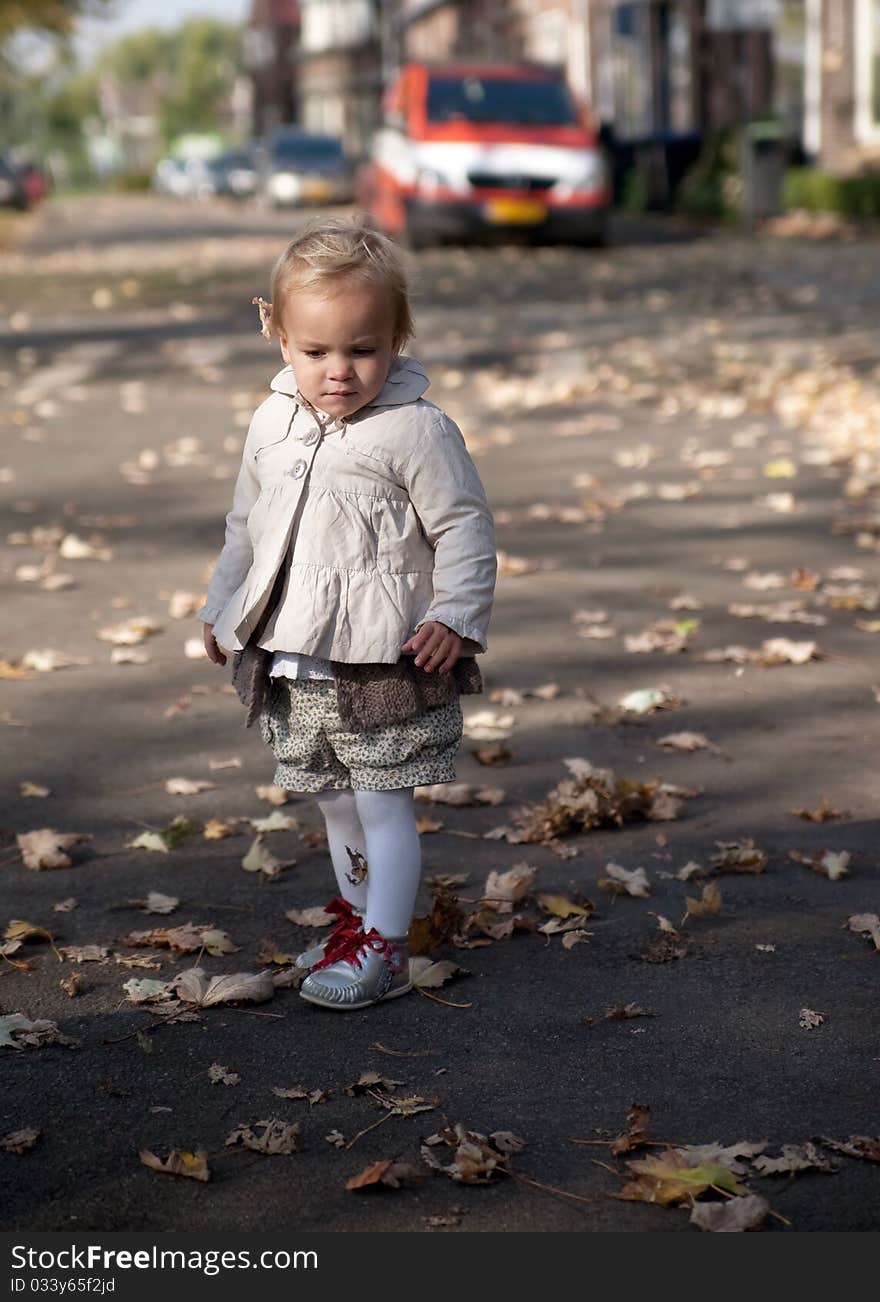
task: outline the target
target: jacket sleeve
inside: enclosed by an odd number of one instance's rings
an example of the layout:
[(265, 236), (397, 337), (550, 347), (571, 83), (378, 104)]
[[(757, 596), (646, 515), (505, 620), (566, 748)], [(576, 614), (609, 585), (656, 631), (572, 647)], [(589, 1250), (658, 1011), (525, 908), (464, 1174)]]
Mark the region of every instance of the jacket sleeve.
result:
[(244, 580), (253, 561), (253, 548), (247, 528), (247, 518), (260, 493), (260, 484), (255, 470), (252, 440), (254, 423), (252, 419), (245, 443), (241, 464), (234, 491), (232, 507), (225, 519), (225, 540), (210, 582), (205, 603), (195, 618), (210, 624), (215, 623), (231, 596)]
[(428, 541), (435, 553), (432, 603), (419, 625), (429, 620), (441, 622), (472, 644), (465, 652), (485, 651), (497, 569), (494, 525), (484, 489), (457, 424), (441, 412), (422, 436), (403, 471), (404, 483)]

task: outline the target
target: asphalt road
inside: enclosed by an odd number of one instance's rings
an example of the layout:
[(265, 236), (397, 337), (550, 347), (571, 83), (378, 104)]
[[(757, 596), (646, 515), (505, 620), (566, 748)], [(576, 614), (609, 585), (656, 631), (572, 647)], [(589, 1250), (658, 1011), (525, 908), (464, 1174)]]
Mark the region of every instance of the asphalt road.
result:
[[(196, 822), (269, 814), (254, 788), (271, 780), (271, 755), (244, 723), (225, 671), (183, 653), (201, 626), (168, 613), (173, 593), (202, 594), (221, 539), (247, 416), (280, 362), (259, 335), (251, 295), (266, 292), (270, 262), (299, 218), (134, 199), (52, 205), (26, 229), (22, 249), (1, 255), (4, 660), (11, 674), (29, 652), (50, 649), (87, 662), (0, 682), (0, 744), (3, 754), (0, 924), (19, 918), (53, 933), (54, 945), (106, 946), (106, 962), (62, 962), (39, 937), (0, 960), (0, 1012), (53, 1020), (79, 1047), (0, 1048), (0, 1137), (30, 1127), (42, 1132), (28, 1153), (0, 1152), (5, 1230), (691, 1231), (687, 1210), (615, 1199), (627, 1172), (608, 1149), (634, 1103), (650, 1106), (652, 1136), (679, 1145), (766, 1143), (769, 1154), (822, 1137), (878, 1136), (877, 952), (846, 920), (878, 909), (874, 612), (879, 574), (872, 492), (879, 405), (876, 310), (880, 247), (866, 238), (829, 245), (629, 222), (604, 252), (512, 245), (426, 251), (415, 263), (418, 339), (410, 350), (429, 366), (433, 397), (462, 424), (489, 492), (505, 557), (484, 671), (489, 689), (558, 685), (558, 696), (466, 706), (512, 716), (509, 763), (484, 768), (464, 743), (459, 779), (505, 789), (498, 807), (423, 806), (444, 827), (424, 836), (425, 874), (468, 874), (461, 895), (478, 899), (488, 873), (525, 862), (536, 869), (534, 890), (593, 902), (583, 944), (524, 930), (481, 948), (441, 950), (471, 974), (440, 989), (339, 1019), (280, 989), (270, 1004), (207, 1007), (197, 1020), (163, 1025), (124, 998), (129, 977), (171, 978), (194, 956), (119, 944), (128, 931), (193, 923), (225, 929), (239, 952), (199, 960), (209, 974), (256, 970), (263, 941), (294, 953), (312, 935), (284, 917), (333, 893), (325, 851), (302, 836), (320, 827), (316, 806), (297, 796), (284, 808), (301, 826), (266, 836), (276, 857), (297, 862), (271, 881), (241, 869), (252, 833), (215, 841), (194, 834), (166, 855), (126, 846), (181, 814)], [(575, 857), (482, 836), (552, 790), (575, 756), (639, 782), (657, 778), (697, 791), (674, 822), (633, 822), (563, 838)], [(775, 1210), (768, 1232), (877, 1229), (880, 1181), (876, 1164), (826, 1152), (838, 1169), (744, 1178)], [(526, 1143), (507, 1175), (477, 1188), (428, 1172), (417, 1187), (346, 1192), (346, 1180), (383, 1157), (419, 1164), (419, 1139), (457, 1121), (476, 1132), (512, 1131)], [(761, 874), (711, 871), (724, 897), (720, 914), (680, 920), (706, 881), (683, 883), (676, 871), (748, 837), (767, 855)], [(66, 869), (31, 871), (20, 861), (14, 834), (44, 828), (88, 834)], [(709, 650), (779, 638), (816, 642), (820, 658), (772, 667), (700, 659)], [(223, 1152), (233, 1127), (275, 1117), (302, 1123), (298, 1153)], [(145, 664), (115, 664), (99, 630), (141, 615), (161, 627), (139, 645)], [(138, 1161), (138, 1150), (209, 1152), (209, 1183), (155, 1174)], [(435, 1109), (404, 1117), (347, 1088), (373, 1070)], [(665, 618), (699, 621), (681, 651), (627, 651), (624, 639)], [(651, 715), (620, 717), (622, 694), (663, 684), (683, 704)], [(649, 897), (613, 896), (597, 885), (609, 862), (648, 873)], [(666, 962), (649, 961), (660, 914), (679, 927), (687, 952)], [(850, 875), (834, 881), (789, 857), (849, 852)], [(716, 748), (676, 754), (656, 743), (674, 732), (702, 733)], [(180, 898), (173, 915), (147, 914), (135, 903), (154, 890)], [(164, 790), (168, 777), (212, 780), (215, 788), (180, 797)], [(843, 816), (821, 824), (793, 814), (824, 799)], [(66, 535), (86, 540), (106, 559), (63, 556)], [(606, 1010), (632, 1002), (654, 1016), (606, 1021)], [(863, 495), (843, 497), (858, 443)], [(316, 1103), (271, 1094), (297, 1086), (329, 1093)], [(773, 619), (730, 613), (744, 604), (777, 606)], [(778, 622), (782, 601), (798, 612), (823, 623)], [(238, 1085), (210, 1082), (212, 1063), (239, 1074)], [(115, 961), (146, 954), (160, 966), (144, 971)], [(45, 799), (21, 795), (22, 781), (49, 788)], [(58, 984), (75, 972), (82, 984), (73, 998)]]

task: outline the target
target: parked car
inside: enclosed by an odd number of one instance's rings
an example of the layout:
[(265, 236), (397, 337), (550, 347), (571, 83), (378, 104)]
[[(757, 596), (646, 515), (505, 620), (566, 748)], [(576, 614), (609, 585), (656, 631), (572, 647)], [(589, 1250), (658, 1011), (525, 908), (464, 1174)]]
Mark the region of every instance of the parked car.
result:
[(352, 200), (354, 193), (354, 168), (351, 160), (346, 154), (341, 140), (333, 136), (311, 132), (295, 127), (280, 128), (266, 143), (261, 160), (261, 189), (264, 198), (275, 207), (311, 203), (346, 203)]
[(23, 210), (29, 208), (30, 202), (24, 177), (6, 158), (0, 157), (0, 207), (11, 207)]
[(258, 177), (256, 160), (248, 148), (228, 150), (207, 162), (209, 181), (214, 195), (243, 199), (252, 197), (256, 193)]
[(447, 237), (460, 239), (487, 230), (525, 229), (540, 235), (590, 244), (602, 243), (611, 195), (605, 160), (589, 115), (575, 100), (560, 72), (542, 64), (406, 63), (384, 99), (384, 125), (375, 133), (369, 160), (359, 173), (357, 198), (387, 232), (420, 246)]

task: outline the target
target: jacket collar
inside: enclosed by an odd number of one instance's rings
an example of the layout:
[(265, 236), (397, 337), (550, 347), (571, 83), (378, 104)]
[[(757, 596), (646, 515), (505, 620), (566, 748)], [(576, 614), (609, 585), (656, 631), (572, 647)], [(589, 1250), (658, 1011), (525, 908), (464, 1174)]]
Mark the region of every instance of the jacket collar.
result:
[[(379, 407), (392, 407), (416, 401), (429, 387), (430, 382), (422, 365), (414, 358), (401, 354), (392, 363), (383, 388), (371, 404), (352, 414), (357, 419), (363, 411)], [(288, 365), (275, 375), (270, 384), (271, 389), (293, 398), (300, 404), (305, 403), (299, 392), (292, 368)]]

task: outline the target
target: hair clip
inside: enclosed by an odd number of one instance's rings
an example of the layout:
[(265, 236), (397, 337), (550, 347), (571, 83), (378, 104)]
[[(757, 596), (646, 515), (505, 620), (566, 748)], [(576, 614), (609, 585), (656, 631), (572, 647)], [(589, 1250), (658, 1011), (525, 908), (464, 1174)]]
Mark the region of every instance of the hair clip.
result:
[(258, 307), (260, 322), (260, 332), (264, 338), (271, 341), (272, 335), (271, 320), (272, 304), (259, 296), (252, 297), (252, 304)]

